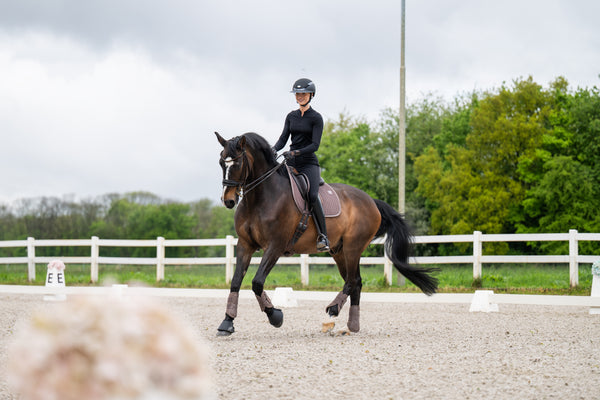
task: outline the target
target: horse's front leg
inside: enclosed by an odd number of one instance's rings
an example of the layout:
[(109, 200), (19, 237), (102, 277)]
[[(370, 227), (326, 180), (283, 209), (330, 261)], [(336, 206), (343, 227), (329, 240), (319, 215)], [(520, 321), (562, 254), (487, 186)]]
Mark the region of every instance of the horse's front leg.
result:
[(246, 248), (246, 247), (238, 243), (237, 249), (236, 268), (231, 282), (230, 291), (227, 302), (225, 318), (218, 328), (217, 336), (228, 336), (235, 332), (233, 321), (237, 315), (239, 297), (239, 293), (243, 279), (247, 271), (254, 250)]
[(283, 324), (283, 314), (281, 310), (275, 308), (264, 290), (264, 284), (267, 277), (270, 272), (275, 265), (280, 256), (280, 252), (271, 251), (267, 249), (264, 254), (256, 274), (252, 282), (252, 289), (254, 292), (258, 301), (261, 311), (266, 313), (271, 325), (278, 328)]

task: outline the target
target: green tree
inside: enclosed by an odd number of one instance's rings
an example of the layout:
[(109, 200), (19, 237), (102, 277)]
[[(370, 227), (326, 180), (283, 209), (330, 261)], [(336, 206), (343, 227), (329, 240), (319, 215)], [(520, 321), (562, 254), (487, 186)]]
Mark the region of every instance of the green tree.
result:
[[(569, 93), (566, 80), (560, 78), (554, 83), (555, 105), (550, 118), (551, 128), (544, 137), (542, 145), (530, 159), (525, 160), (520, 167), (522, 179), (531, 184), (522, 204), (521, 216), (514, 221), (520, 232), (564, 232), (570, 229), (575, 229), (586, 232), (597, 232), (600, 228), (600, 218), (597, 211), (600, 206), (600, 163), (597, 158), (600, 151), (600, 94), (597, 88), (587, 89), (579, 89), (573, 94)], [(533, 245), (552, 252), (564, 254), (568, 249), (564, 244), (547, 243)], [(582, 251), (591, 250), (598, 247), (591, 244), (583, 244)]]
[(362, 189), (374, 197), (375, 193), (372, 183), (371, 158), (369, 152), (371, 145), (372, 136), (369, 125), (363, 121), (352, 120), (341, 114), (337, 122), (326, 122), (318, 154), (323, 176), (326, 181), (344, 183)]
[[(459, 119), (460, 132), (455, 133), (456, 143), (447, 143), (441, 154), (432, 147), (416, 161), (415, 166), (419, 184), (417, 191), (424, 197), (431, 212), (431, 234), (463, 234), (478, 230), (488, 233), (510, 232), (514, 230), (509, 218), (510, 214), (523, 200), (526, 188), (518, 172), (519, 162), (524, 158), (532, 158), (548, 128), (549, 113), (552, 103), (552, 96), (539, 85), (529, 78), (515, 81), (512, 88), (502, 86), (497, 93), (484, 93), (471, 110), (463, 108)], [(447, 133), (439, 137), (438, 144), (451, 141), (442, 139), (451, 135)], [(469, 113), (469, 124), (464, 120)], [(460, 137), (464, 137), (464, 146), (462, 146)]]

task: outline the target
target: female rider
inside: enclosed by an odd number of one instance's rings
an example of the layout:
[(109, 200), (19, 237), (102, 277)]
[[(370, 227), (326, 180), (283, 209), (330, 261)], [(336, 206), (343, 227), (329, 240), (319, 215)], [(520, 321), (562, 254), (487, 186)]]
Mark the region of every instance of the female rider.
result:
[(310, 80), (302, 77), (294, 83), (291, 93), (295, 93), (296, 101), (299, 105), (299, 109), (290, 112), (286, 117), (282, 134), (277, 142), (273, 147), (274, 152), (281, 150), (286, 144), (291, 135), (290, 150), (283, 153), (289, 165), (294, 167), (300, 172), (305, 174), (310, 181), (309, 204), (318, 233), (317, 242), (317, 248), (318, 252), (329, 251), (324, 212), (318, 194), (320, 178), (320, 167), (315, 152), (319, 149), (323, 128), (323, 120), (321, 115), (309, 105), (316, 92), (316, 85)]

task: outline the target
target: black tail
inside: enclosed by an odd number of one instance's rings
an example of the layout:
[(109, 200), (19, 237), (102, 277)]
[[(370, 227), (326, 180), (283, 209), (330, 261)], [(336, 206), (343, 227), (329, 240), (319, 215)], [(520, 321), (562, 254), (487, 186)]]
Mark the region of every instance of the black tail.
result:
[(382, 218), (380, 227), (376, 234), (377, 237), (387, 234), (385, 245), (385, 249), (388, 256), (397, 270), (409, 280), (422, 290), (427, 295), (432, 295), (437, 291), (438, 283), (437, 278), (431, 276), (430, 273), (438, 271), (438, 268), (418, 268), (408, 264), (409, 256), (409, 252), (411, 245), (411, 233), (401, 214), (400, 214), (388, 204), (380, 200), (374, 199)]

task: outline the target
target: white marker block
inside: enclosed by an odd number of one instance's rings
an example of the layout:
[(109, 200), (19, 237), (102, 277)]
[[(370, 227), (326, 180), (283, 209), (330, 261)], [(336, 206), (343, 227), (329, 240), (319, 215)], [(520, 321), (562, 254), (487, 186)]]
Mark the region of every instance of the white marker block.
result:
[[(593, 278), (591, 292), (591, 297), (600, 297), (600, 275), (592, 274)], [(589, 311), (589, 314), (600, 314), (600, 307), (591, 307)]]
[(292, 287), (276, 287), (273, 297), (271, 301), (272, 301), (273, 306), (278, 307), (297, 307), (298, 305), (297, 301), (294, 294)]
[(498, 312), (498, 304), (491, 304), (491, 296), (495, 293), (490, 290), (477, 290), (474, 294), (472, 300), (469, 311), (472, 312)]

